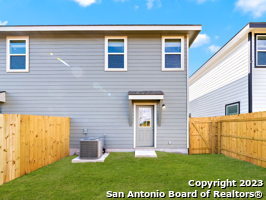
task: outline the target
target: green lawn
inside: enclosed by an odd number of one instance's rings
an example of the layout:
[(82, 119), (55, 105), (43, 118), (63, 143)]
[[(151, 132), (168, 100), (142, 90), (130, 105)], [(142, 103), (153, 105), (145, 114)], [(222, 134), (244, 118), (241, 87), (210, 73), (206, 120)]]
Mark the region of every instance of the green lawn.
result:
[[(182, 155), (158, 152), (158, 158), (134, 158), (134, 153), (111, 153), (104, 163), (71, 164), (71, 159), (75, 157), (69, 157), (24, 176), (0, 186), (0, 200), (11, 200), (22, 199), (26, 200), (37, 199), (53, 200), (54, 199), (86, 199), (91, 200), (106, 199), (106, 191), (121, 191), (126, 193), (129, 191), (154, 191), (158, 190), (166, 192), (170, 190), (179, 191), (193, 191), (197, 189), (204, 191), (197, 188), (188, 187), (188, 181), (192, 179), (199, 180), (213, 180), (222, 179), (220, 180), (233, 179), (237, 180), (246, 179), (259, 179), (266, 180), (266, 169), (253, 165), (249, 163), (229, 158), (222, 155)], [(259, 188), (230, 188), (223, 191), (237, 190), (240, 191), (254, 191), (258, 190), (262, 191), (266, 194), (266, 186)], [(214, 188), (216, 191), (220, 188)]]

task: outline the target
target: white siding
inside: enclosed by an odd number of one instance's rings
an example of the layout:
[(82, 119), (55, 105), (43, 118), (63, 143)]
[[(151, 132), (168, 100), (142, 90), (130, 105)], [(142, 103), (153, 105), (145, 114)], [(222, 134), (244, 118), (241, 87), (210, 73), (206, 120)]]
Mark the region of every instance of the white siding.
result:
[(255, 46), (256, 38), (254, 34), (265, 34), (266, 32), (264, 31), (258, 30), (260, 31), (254, 31), (253, 34), (253, 56), (254, 54), (253, 62), (254, 60), (253, 64), (252, 79), (253, 83), (252, 87), (253, 93), (252, 98), (253, 96), (253, 112), (266, 111), (266, 68), (256, 68), (255, 65), (255, 57), (256, 55), (255, 50)]
[(248, 38), (246, 37), (245, 39), (239, 42), (237, 46), (224, 56), (219, 58), (211, 67), (209, 71), (193, 83), (190, 86), (189, 98), (190, 100), (190, 112), (193, 117), (212, 116), (217, 116), (225, 114), (225, 105), (233, 102), (240, 101), (240, 112), (244, 113), (248, 112), (248, 82), (249, 60), (249, 47)]
[(253, 71), (253, 112), (264, 111), (266, 111), (266, 68), (264, 69), (254, 68)]

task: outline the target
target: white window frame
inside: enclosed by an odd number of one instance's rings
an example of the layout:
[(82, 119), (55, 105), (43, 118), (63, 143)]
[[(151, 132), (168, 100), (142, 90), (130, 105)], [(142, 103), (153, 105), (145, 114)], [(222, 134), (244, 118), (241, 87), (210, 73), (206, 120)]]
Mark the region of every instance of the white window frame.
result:
[[(29, 72), (29, 36), (7, 36), (6, 41), (6, 72), (11, 72), (20, 73)], [(26, 44), (26, 53), (24, 54), (10, 54), (10, 41), (13, 40), (25, 40)], [(25, 60), (26, 64), (25, 69), (11, 69), (10, 66), (10, 57), (12, 56), (25, 56)]]
[(266, 37), (266, 35), (256, 35), (256, 42), (255, 40), (256, 44), (256, 66), (254, 67), (266, 67), (266, 65), (259, 65), (258, 62), (258, 52), (266, 52), (266, 50), (260, 50), (258, 49), (258, 45), (257, 40), (258, 42), (258, 37), (262, 36)]
[[(183, 71), (184, 69), (184, 51), (185, 53), (184, 44), (184, 37), (182, 36), (162, 36), (162, 71)], [(165, 40), (168, 39), (181, 39), (181, 52), (176, 53), (176, 52), (173, 53), (169, 52), (165, 52)], [(181, 68), (166, 68), (165, 65), (165, 55), (171, 55), (169, 54), (177, 55), (181, 54)]]
[[(127, 71), (127, 36), (105, 36), (105, 71)], [(111, 39), (123, 39), (124, 41), (124, 53), (109, 53), (108, 50), (108, 44), (109, 40), (113, 40)], [(109, 68), (108, 65), (109, 65), (108, 60), (108, 55), (113, 55), (111, 54), (116, 55), (124, 55), (124, 68)]]

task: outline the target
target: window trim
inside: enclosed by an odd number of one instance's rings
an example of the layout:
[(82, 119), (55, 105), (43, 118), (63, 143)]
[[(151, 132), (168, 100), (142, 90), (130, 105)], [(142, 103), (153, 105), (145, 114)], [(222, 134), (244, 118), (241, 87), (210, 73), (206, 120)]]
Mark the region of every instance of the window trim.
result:
[(235, 104), (238, 105), (239, 110), (238, 108), (238, 114), (240, 114), (240, 101), (236, 101), (238, 102), (235, 102), (228, 104), (225, 105), (225, 116), (230, 116), (228, 115), (227, 114), (226, 109), (227, 107)]
[(258, 50), (258, 44), (257, 46), (258, 37), (261, 36), (266, 36), (266, 34), (260, 34), (262, 33), (258, 34), (255, 34), (255, 68), (266, 68), (266, 65), (259, 65), (258, 62), (258, 51), (266, 52), (266, 50)]
[[(184, 41), (184, 36), (162, 36), (162, 71), (184, 71), (184, 54), (185, 50)], [(168, 54), (181, 54), (181, 68), (166, 68), (165, 65), (165, 55), (167, 55)], [(179, 53), (170, 53), (165, 52), (165, 40), (168, 39), (181, 39), (181, 52)]]
[[(105, 71), (127, 71), (127, 36), (105, 36)], [(109, 40), (113, 40), (111, 39), (123, 39), (124, 41), (124, 53), (109, 53), (108, 50), (108, 44)], [(124, 55), (124, 68), (109, 68), (108, 65), (109, 64), (108, 61), (108, 55), (111, 55), (114, 54)]]
[[(29, 72), (29, 36), (7, 36), (6, 39), (6, 72), (16, 73), (20, 73)], [(25, 63), (26, 61), (25, 65), (26, 63), (25, 69), (11, 69), (10, 66), (10, 59), (11, 55), (25, 55), (23, 54), (10, 54), (10, 41), (12, 40), (25, 40), (26, 44)]]

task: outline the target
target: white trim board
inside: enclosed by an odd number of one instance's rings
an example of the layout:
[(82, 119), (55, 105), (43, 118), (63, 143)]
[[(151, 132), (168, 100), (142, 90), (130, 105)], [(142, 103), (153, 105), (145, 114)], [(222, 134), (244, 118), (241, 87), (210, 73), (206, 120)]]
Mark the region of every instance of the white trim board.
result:
[(160, 100), (164, 99), (164, 95), (130, 95), (129, 94), (128, 99), (133, 100)]
[[(185, 149), (177, 149), (161, 148), (152, 148), (148, 149), (148, 148), (144, 150), (152, 150), (171, 153), (187, 154), (188, 154), (188, 149), (184, 148)], [(133, 152), (137, 149), (106, 149), (106, 152)], [(143, 147), (142, 150), (144, 149)]]
[(36, 25), (34, 26), (0, 26), (0, 31), (201, 31), (203, 26), (199, 25), (46, 25), (40, 26)]
[(107, 147), (106, 152), (133, 152), (136, 150), (134, 149), (108, 149)]
[[(175, 153), (188, 154), (188, 149), (177, 149), (161, 148), (153, 148), (153, 150), (158, 151), (171, 153)], [(135, 152), (135, 149), (131, 148), (119, 149), (112, 148), (108, 148), (107, 147), (106, 152), (110, 153), (113, 152)], [(77, 148), (70, 148), (70, 155), (79, 154), (79, 149)]]

